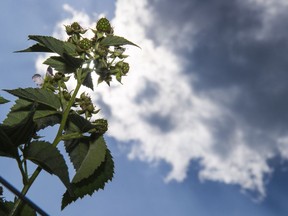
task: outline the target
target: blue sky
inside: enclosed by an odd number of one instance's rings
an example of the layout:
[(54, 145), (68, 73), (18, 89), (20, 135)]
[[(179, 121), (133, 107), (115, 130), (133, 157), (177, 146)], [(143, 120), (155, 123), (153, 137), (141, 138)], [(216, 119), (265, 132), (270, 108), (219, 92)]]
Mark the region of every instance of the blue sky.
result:
[[(137, 215), (197, 215), (201, 216), (220, 215), (238, 216), (245, 215), (283, 216), (288, 214), (288, 208), (286, 204), (288, 190), (287, 181), (288, 135), (287, 112), (288, 104), (285, 99), (288, 92), (287, 81), (288, 32), (287, 15), (288, 3), (284, 0), (271, 0), (267, 1), (253, 0), (235, 1), (225, 0), (217, 1), (183, 0), (179, 1), (165, 0), (74, 1), (54, 0), (46, 1), (26, 0), (19, 2), (4, 0), (0, 8), (1, 16), (0, 22), (2, 29), (0, 36), (1, 89), (35, 86), (31, 78), (34, 73), (44, 73), (46, 67), (40, 66), (45, 57), (34, 54), (15, 54), (13, 51), (25, 48), (31, 44), (26, 40), (29, 34), (53, 35), (63, 37), (63, 25), (78, 21), (87, 28), (94, 24), (100, 15), (104, 15), (111, 20), (117, 35), (123, 36), (140, 45), (142, 49), (128, 48), (131, 71), (123, 81), (124, 85), (98, 86), (93, 98), (95, 105), (102, 109), (102, 114), (110, 122), (109, 132), (106, 139), (114, 157), (116, 166), (115, 176), (105, 189), (68, 206), (64, 211), (60, 212), (60, 200), (65, 189), (56, 177), (42, 173), (27, 195), (51, 215)], [(0, 174), (20, 189), (21, 180), (14, 160), (0, 158)], [(0, 119), (3, 120), (12, 103), (0, 107)], [(0, 95), (13, 100), (13, 98), (2, 91)], [(51, 139), (52, 129), (46, 133), (47, 139)], [(11, 199), (11, 194), (5, 192), (6, 197)]]

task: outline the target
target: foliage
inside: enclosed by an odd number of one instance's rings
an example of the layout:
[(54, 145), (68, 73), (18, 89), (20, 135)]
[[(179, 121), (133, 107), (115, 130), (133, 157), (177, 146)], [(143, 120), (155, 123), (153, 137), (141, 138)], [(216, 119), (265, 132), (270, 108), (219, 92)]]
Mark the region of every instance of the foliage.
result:
[[(93, 30), (94, 35), (91, 39), (84, 36), (87, 30), (83, 29), (77, 22), (65, 26), (68, 36), (68, 40), (64, 41), (48, 36), (30, 35), (29, 39), (37, 42), (29, 48), (16, 52), (47, 52), (55, 54), (44, 61), (48, 68), (45, 78), (37, 73), (32, 77), (38, 88), (19, 88), (5, 91), (17, 97), (15, 103), (0, 126), (0, 156), (12, 158), (16, 160), (23, 179), (23, 186), (22, 195), (26, 194), (41, 170), (45, 171), (58, 177), (65, 187), (66, 191), (63, 196), (62, 205), (62, 210), (72, 202), (86, 195), (91, 195), (96, 191), (104, 188), (105, 184), (113, 178), (114, 168), (113, 159), (103, 136), (108, 128), (107, 120), (99, 118), (92, 121), (92, 117), (96, 115), (99, 111), (92, 102), (91, 98), (87, 93), (78, 94), (81, 86), (85, 86), (93, 90), (94, 86), (91, 74), (95, 72), (98, 77), (97, 83), (106, 82), (109, 86), (114, 76), (121, 84), (122, 77), (127, 75), (130, 65), (125, 61), (126, 57), (124, 45), (138, 46), (122, 37), (115, 36), (109, 21), (105, 18), (100, 18)], [(3, 199), (1, 189), (0, 200), (1, 208), (0, 213), (4, 215), (9, 213), (13, 215), (35, 215), (36, 211), (24, 206), (20, 198), (13, 202), (8, 202)], [(39, 136), (39, 131), (54, 125), (60, 126), (52, 143)], [(64, 158), (57, 147), (59, 143), (64, 143), (66, 151), (75, 170), (75, 174), (72, 180), (69, 179), (68, 167)], [(77, 83), (74, 89), (69, 92), (66, 85), (71, 75), (75, 78)], [(28, 169), (27, 160), (39, 166), (32, 174)], [(0, 105), (9, 101), (0, 96)]]

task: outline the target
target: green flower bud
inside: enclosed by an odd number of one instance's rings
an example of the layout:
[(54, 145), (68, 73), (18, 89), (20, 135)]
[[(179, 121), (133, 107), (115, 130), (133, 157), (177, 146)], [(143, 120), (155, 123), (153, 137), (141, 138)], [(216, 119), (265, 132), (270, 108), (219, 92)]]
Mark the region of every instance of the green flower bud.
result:
[(80, 26), (78, 22), (75, 22), (73, 23), (69, 26), (70, 25), (66, 26), (65, 25), (66, 31), (66, 33), (69, 35), (79, 34), (83, 34), (88, 30), (85, 30)]
[(123, 62), (122, 68), (122, 72), (125, 74), (127, 74), (130, 68), (129, 64), (125, 62)]
[(64, 91), (63, 94), (64, 99), (68, 101), (71, 99), (71, 95), (66, 91)]
[(115, 47), (114, 50), (113, 55), (116, 57), (118, 57), (122, 55), (125, 50), (125, 48), (121, 47)]
[(77, 31), (81, 30), (81, 27), (79, 23), (78, 22), (74, 22), (71, 24), (71, 28), (75, 31)]
[(84, 91), (80, 96), (81, 101), (82, 100), (85, 100), (87, 97)]
[(57, 72), (54, 77), (54, 80), (57, 81), (61, 80), (65, 75), (63, 73)]
[(98, 119), (93, 122), (93, 123), (95, 126), (96, 133), (103, 134), (108, 130), (108, 123), (106, 119)]

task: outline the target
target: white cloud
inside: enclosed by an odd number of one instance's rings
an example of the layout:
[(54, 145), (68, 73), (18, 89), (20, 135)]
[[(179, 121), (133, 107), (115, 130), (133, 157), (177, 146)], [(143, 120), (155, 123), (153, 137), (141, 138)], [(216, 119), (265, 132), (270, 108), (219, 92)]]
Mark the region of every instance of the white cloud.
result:
[[(165, 180), (183, 181), (186, 177), (191, 160), (198, 160), (201, 166), (198, 177), (202, 180), (210, 180), (239, 185), (245, 190), (259, 191), (262, 199), (265, 195), (265, 189), (264, 176), (272, 172), (266, 161), (276, 154), (270, 147), (264, 146), (260, 151), (250, 143), (249, 136), (260, 132), (243, 122), (230, 110), (211, 98), (211, 95), (220, 94), (225, 102), (233, 101), (238, 90), (230, 89), (225, 92), (213, 92), (213, 94), (201, 95), (194, 90), (183, 72), (186, 65), (184, 60), (173, 52), (166, 39), (163, 43), (156, 44), (146, 36), (146, 28), (153, 20), (153, 15), (146, 0), (117, 0), (115, 16), (112, 22), (115, 27), (115, 33), (125, 37), (141, 46), (142, 50), (132, 47), (128, 48), (131, 72), (123, 81), (124, 85), (113, 84), (110, 88), (105, 85), (99, 85), (96, 89), (94, 96), (97, 105), (100, 99), (110, 107), (111, 111), (109, 135), (122, 142), (133, 142), (129, 157), (153, 163), (163, 160), (172, 166)], [(90, 18), (86, 15), (66, 5), (64, 9), (72, 14), (72, 18), (60, 21), (55, 30), (54, 35), (62, 38), (63, 32), (63, 25), (76, 20), (86, 27), (93, 25), (95, 18)], [(230, 128), (227, 122), (232, 122), (230, 134), (223, 140), (215, 134), (219, 130), (218, 123)], [(287, 138), (278, 140), (272, 137), (278, 145), (279, 149), (286, 149), (282, 156), (287, 156)], [(151, 118), (152, 114), (162, 119), (165, 125), (151, 124)], [(153, 90), (149, 98), (142, 94), (148, 87)], [(169, 35), (177, 35), (171, 29)], [(160, 126), (167, 126), (166, 131)], [(188, 33), (190, 30), (185, 27)]]

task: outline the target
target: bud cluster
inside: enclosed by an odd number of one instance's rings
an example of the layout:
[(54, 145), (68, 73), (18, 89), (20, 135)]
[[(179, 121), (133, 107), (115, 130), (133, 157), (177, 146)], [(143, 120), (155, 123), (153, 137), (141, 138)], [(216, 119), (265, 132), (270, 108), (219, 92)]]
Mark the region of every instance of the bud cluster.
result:
[(91, 61), (94, 65), (92, 71), (95, 71), (98, 76), (98, 84), (104, 81), (109, 85), (112, 80), (112, 77), (115, 76), (116, 80), (121, 83), (122, 76), (126, 76), (129, 70), (129, 64), (123, 60), (129, 56), (124, 55), (125, 49), (124, 47), (115, 45), (113, 50), (108, 46), (101, 44), (101, 41), (107, 37), (113, 36), (113, 29), (108, 19), (106, 18), (100, 18), (96, 24), (95, 29), (91, 29), (94, 35), (91, 39), (83, 37), (87, 30), (85, 30), (81, 27), (79, 23), (75, 22), (68, 26), (66, 26), (66, 31), (69, 37), (68, 41), (72, 43), (76, 46), (76, 51), (81, 58), (90, 65)]
[(85, 114), (86, 119), (91, 118), (92, 116), (92, 114), (96, 114), (101, 110), (96, 110), (94, 105), (93, 104), (90, 96), (84, 92), (80, 95), (80, 98), (77, 98), (75, 99), (76, 103), (80, 108), (80, 110), (77, 110), (77, 113), (80, 115)]

